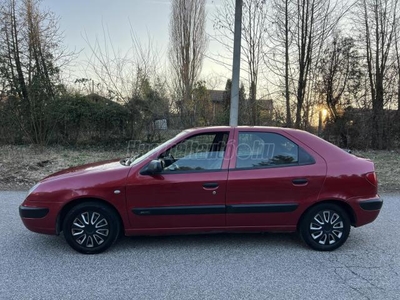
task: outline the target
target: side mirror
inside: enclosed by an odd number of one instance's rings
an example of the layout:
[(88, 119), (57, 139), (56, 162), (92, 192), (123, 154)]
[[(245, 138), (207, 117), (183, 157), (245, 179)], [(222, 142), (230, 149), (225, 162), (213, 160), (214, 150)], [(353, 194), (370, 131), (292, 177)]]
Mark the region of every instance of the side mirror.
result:
[(153, 160), (139, 173), (142, 175), (154, 175), (162, 172), (162, 165), (160, 161), (158, 160)]

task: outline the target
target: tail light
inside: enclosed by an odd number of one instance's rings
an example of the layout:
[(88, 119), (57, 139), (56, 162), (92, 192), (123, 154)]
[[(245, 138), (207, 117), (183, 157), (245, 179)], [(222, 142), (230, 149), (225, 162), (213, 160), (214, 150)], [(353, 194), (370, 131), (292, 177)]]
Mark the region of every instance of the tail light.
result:
[(368, 173), (364, 175), (368, 182), (370, 182), (373, 186), (377, 186), (377, 177), (375, 172), (371, 172), (369, 173)]

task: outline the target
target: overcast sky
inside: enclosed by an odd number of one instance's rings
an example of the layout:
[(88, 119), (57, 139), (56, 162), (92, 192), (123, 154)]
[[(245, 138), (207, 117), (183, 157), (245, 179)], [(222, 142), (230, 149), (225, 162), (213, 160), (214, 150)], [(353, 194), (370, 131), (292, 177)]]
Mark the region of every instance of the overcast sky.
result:
[[(103, 25), (108, 31), (113, 42), (113, 46), (123, 52), (128, 50), (131, 46), (130, 25), (143, 44), (146, 44), (149, 36), (152, 38), (155, 45), (159, 51), (165, 54), (168, 47), (171, 4), (171, 0), (117, 0), (113, 1), (107, 0), (42, 0), (42, 7), (50, 10), (60, 17), (60, 29), (64, 34), (65, 38), (64, 43), (68, 48), (77, 52), (81, 51), (78, 61), (84, 61), (91, 53), (88, 45), (85, 40), (85, 36), (94, 41), (97, 37), (101, 39), (103, 35)], [(211, 74), (225, 76), (230, 73), (226, 69), (206, 59), (204, 65), (202, 77), (207, 79)], [(215, 6), (220, 4), (221, 0), (207, 0), (207, 28), (208, 34), (213, 34), (212, 29), (212, 21), (215, 10)], [(72, 69), (72, 78), (76, 73), (76, 77), (84, 77), (80, 73), (84, 64), (79, 62), (76, 67)], [(209, 45), (210, 52), (217, 51), (219, 46), (213, 41)], [(221, 79), (223, 85), (227, 77)]]

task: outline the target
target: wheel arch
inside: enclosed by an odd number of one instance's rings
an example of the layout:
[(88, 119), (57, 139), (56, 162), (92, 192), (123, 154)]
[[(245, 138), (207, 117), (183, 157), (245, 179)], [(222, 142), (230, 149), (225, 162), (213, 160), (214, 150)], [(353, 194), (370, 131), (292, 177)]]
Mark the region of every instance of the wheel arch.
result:
[(110, 203), (100, 198), (92, 197), (89, 197), (85, 198), (81, 198), (75, 199), (69, 202), (62, 208), (57, 217), (56, 228), (56, 232), (57, 236), (62, 230), (63, 224), (66, 216), (69, 211), (74, 207), (80, 204), (87, 202), (95, 202), (100, 203), (106, 206), (112, 210), (116, 215), (119, 221), (122, 234), (125, 230), (125, 227), (121, 216), (118, 210)]
[(301, 215), (301, 216), (298, 221), (297, 226), (297, 230), (299, 230), (299, 227), (302, 222), (303, 219), (307, 212), (316, 206), (320, 205), (321, 204), (333, 204), (337, 205), (343, 209), (347, 214), (350, 220), (351, 226), (355, 226), (357, 220), (354, 211), (351, 206), (347, 203), (341, 200), (334, 200), (330, 199), (332, 200), (326, 200), (315, 203), (306, 209)]

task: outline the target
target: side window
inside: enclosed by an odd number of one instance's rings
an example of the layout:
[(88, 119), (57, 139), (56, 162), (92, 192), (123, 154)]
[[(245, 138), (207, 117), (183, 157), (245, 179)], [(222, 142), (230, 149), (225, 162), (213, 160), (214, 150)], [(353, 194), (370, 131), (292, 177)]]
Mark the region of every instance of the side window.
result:
[(239, 138), (237, 150), (237, 155), (236, 168), (257, 168), (281, 166), (290, 166), (302, 164), (311, 164), (315, 162), (311, 155), (310, 155), (292, 141), (281, 135), (273, 133), (257, 132), (239, 132)]
[(315, 163), (315, 159), (308, 153), (302, 148), (299, 148), (299, 164), (302, 165), (314, 164)]
[(215, 133), (206, 133), (193, 136), (183, 141), (169, 149), (159, 157), (164, 163), (164, 172), (193, 171), (216, 170), (221, 169), (227, 143), (229, 132), (217, 132)]

